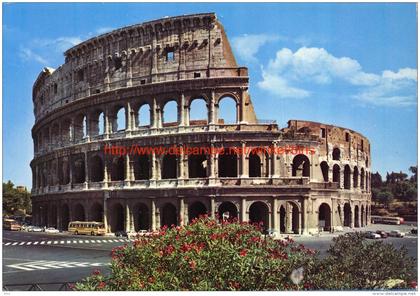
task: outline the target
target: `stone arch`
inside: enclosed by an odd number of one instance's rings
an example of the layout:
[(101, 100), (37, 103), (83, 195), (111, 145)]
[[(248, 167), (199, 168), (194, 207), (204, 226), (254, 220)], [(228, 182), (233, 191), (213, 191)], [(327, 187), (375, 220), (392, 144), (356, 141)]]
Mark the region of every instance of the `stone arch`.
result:
[(60, 130), (61, 138), (62, 142), (67, 144), (71, 142), (73, 135), (72, 136), (71, 120), (68, 118), (66, 118), (62, 121), (61, 126), (61, 132)]
[(115, 109), (115, 117), (112, 123), (113, 128), (113, 132), (123, 131), (127, 129), (127, 115), (126, 108), (123, 106), (117, 106)]
[(175, 124), (173, 123), (178, 123), (178, 107), (179, 109), (178, 103), (176, 99), (170, 99), (166, 101), (162, 104), (161, 113), (163, 126), (171, 126)]
[(298, 154), (300, 155), (296, 155), (293, 159), (292, 166), (292, 176), (301, 177), (310, 177), (310, 162), (307, 156), (302, 154)]
[(328, 177), (329, 171), (329, 166), (327, 162), (326, 161), (322, 161), (320, 165), (321, 171), (323, 176), (323, 180), (324, 182), (328, 182), (329, 180), (329, 175)]
[(282, 204), (280, 207), (280, 233), (285, 233), (286, 231), (286, 211), (284, 206)]
[(289, 226), (290, 232), (294, 233), (295, 234), (299, 234), (300, 230), (300, 210), (298, 204), (297, 204), (294, 202), (289, 201), (287, 204), (289, 208), (289, 217), (287, 220), (291, 222)]
[(265, 203), (261, 201), (257, 201), (253, 203), (252, 203), (249, 209), (249, 219), (251, 223), (262, 223), (262, 229), (267, 229), (269, 226), (269, 208), (266, 203)]
[(169, 227), (173, 225), (177, 225), (177, 211), (176, 207), (172, 204), (171, 203), (167, 203), (162, 207), (161, 212), (161, 226), (167, 226)]
[(90, 166), (89, 164), (90, 172), (90, 181), (95, 182), (102, 182), (104, 179), (104, 167), (102, 158), (98, 155), (95, 155), (90, 158)]
[(360, 179), (360, 186), (362, 190), (365, 190), (365, 172), (364, 168), (361, 168)]
[(59, 144), (60, 142), (60, 135), (59, 126), (57, 122), (56, 122), (52, 125), (51, 130), (51, 134), (52, 140), (51, 138), (51, 143), (55, 144)]
[(351, 227), (351, 217), (352, 219), (351, 207), (349, 203), (345, 203), (344, 206), (344, 226), (349, 227)]
[(344, 189), (350, 189), (351, 185), (351, 170), (349, 165), (345, 165), (344, 170)]
[(84, 206), (80, 203), (78, 203), (74, 206), (74, 210), (73, 219), (75, 221), (85, 221), (86, 218)]
[(219, 97), (217, 105), (217, 116), (218, 120), (217, 121), (218, 124), (230, 124), (237, 123), (239, 120), (238, 115), (239, 111), (239, 106), (238, 101), (235, 96), (226, 94)]
[(238, 210), (235, 204), (231, 202), (227, 201), (225, 201), (220, 204), (218, 208), (218, 215), (219, 220), (222, 220), (223, 218), (223, 214), (227, 212), (229, 217), (228, 220), (238, 219)]
[(341, 158), (341, 152), (339, 148), (335, 147), (333, 150), (332, 154), (333, 160), (335, 160), (339, 161)]
[(117, 157), (113, 158), (111, 168), (111, 181), (123, 181), (125, 178), (125, 160), (123, 156), (119, 156), (121, 157)]
[(218, 159), (218, 173), (219, 177), (237, 177), (238, 175), (238, 156), (235, 152), (230, 149), (225, 148), (222, 153), (219, 154)]
[(163, 156), (162, 161), (162, 168), (161, 173), (162, 179), (176, 179), (177, 177), (177, 159), (176, 155), (171, 154), (167, 154)]
[(150, 164), (150, 159), (149, 155), (139, 155), (135, 157), (134, 164), (134, 174), (135, 180), (149, 180), (151, 171)]
[(207, 177), (207, 156), (204, 154), (200, 154), (194, 155), (196, 154), (192, 154), (188, 156), (188, 168), (189, 178), (203, 178)]
[(141, 127), (147, 127), (151, 125), (151, 109), (149, 104), (147, 103), (143, 103), (145, 104), (140, 105), (136, 112), (136, 126)]
[(197, 97), (195, 97), (190, 99), (189, 106), (189, 125), (206, 125), (208, 122), (208, 106), (207, 102), (205, 98), (201, 96)]
[(194, 219), (199, 217), (199, 216), (207, 214), (207, 209), (205, 205), (201, 202), (197, 201), (188, 206), (190, 207), (188, 209), (188, 214), (189, 222), (190, 222)]
[(333, 169), (333, 182), (337, 182), (338, 183), (338, 187), (340, 187), (341, 180), (340, 179), (340, 166), (338, 164), (334, 164)]
[(358, 183), (359, 175), (359, 171), (357, 166), (355, 166), (353, 172), (353, 187), (356, 188), (360, 185)]
[(70, 212), (69, 207), (67, 204), (63, 204), (61, 208), (61, 223), (60, 228), (65, 231), (68, 229), (68, 225), (70, 221)]
[(96, 202), (91, 206), (90, 211), (90, 221), (103, 222), (103, 212), (104, 214), (103, 208), (101, 204), (97, 202)]
[(119, 203), (115, 203), (112, 207), (110, 212), (111, 216), (110, 223), (111, 228), (111, 232), (115, 233), (115, 232), (124, 230), (125, 220), (125, 214), (124, 207)]
[(360, 227), (359, 220), (360, 222), (359, 217), (359, 206), (357, 205), (355, 205), (354, 210), (354, 227), (358, 227), (356, 228)]
[(251, 152), (249, 156), (249, 177), (261, 177), (261, 160), (259, 155)]
[(143, 203), (137, 203), (133, 208), (134, 227), (136, 232), (140, 231), (141, 230), (149, 230), (150, 228), (150, 213), (149, 209), (147, 205)]
[(86, 178), (85, 165), (84, 157), (82, 157), (78, 156), (80, 157), (75, 157), (73, 164), (73, 183), (84, 183)]
[(318, 217), (318, 224), (320, 228), (321, 230), (321, 228), (325, 231), (330, 231), (331, 229), (331, 210), (330, 206), (326, 203), (322, 203), (319, 208)]
[(92, 136), (100, 135), (104, 134), (104, 113), (102, 110), (98, 109), (96, 110), (94, 110), (90, 115), (90, 119), (89, 123), (90, 133)]
[(365, 219), (364, 221), (365, 217), (365, 212), (364, 207), (365, 206), (361, 205), (361, 217), (360, 221), (361, 225), (359, 226), (364, 227), (365, 225)]
[(73, 128), (74, 134), (74, 138), (76, 141), (80, 141), (81, 140), (87, 136), (87, 127), (86, 120), (87, 122), (86, 115), (84, 114), (78, 114), (74, 119)]

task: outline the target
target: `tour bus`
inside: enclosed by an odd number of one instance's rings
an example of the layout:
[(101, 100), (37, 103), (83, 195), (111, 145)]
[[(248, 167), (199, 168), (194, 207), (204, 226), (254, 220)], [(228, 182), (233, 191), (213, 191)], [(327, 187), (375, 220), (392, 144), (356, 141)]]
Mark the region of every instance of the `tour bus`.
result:
[(68, 228), (68, 232), (78, 235), (78, 234), (97, 235), (105, 235), (106, 232), (104, 224), (105, 223), (92, 221), (91, 222), (81, 221), (73, 221), (69, 223)]
[(16, 220), (10, 219), (4, 219), (3, 222), (3, 229), (8, 230), (15, 231), (19, 231), (21, 230), (21, 226)]
[(373, 224), (379, 223), (380, 224), (388, 224), (399, 225), (404, 223), (404, 219), (400, 217), (389, 217), (375, 216), (371, 216), (371, 220)]

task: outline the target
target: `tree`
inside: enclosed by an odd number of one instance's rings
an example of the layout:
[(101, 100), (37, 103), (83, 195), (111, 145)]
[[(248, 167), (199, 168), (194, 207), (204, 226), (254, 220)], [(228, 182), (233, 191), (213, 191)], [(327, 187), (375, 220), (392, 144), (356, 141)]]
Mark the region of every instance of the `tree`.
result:
[(393, 198), (393, 194), (389, 191), (386, 188), (378, 193), (378, 197), (379, 201), (387, 207), (389, 207), (389, 204), (392, 202)]
[(371, 184), (372, 188), (381, 188), (382, 186), (382, 179), (381, 175), (377, 172), (371, 175)]
[(3, 183), (3, 210), (4, 214), (12, 214), (19, 210), (24, 210), (27, 212), (31, 212), (31, 206), (30, 193), (26, 190), (18, 190), (10, 180), (6, 183)]
[(408, 169), (412, 172), (413, 175), (410, 177), (410, 181), (413, 182), (417, 183), (417, 166), (412, 166)]

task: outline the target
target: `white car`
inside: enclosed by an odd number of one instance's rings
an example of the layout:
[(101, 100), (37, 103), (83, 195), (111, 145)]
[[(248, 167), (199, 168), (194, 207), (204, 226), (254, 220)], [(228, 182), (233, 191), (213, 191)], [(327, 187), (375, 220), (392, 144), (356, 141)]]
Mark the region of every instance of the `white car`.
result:
[(369, 231), (365, 233), (365, 237), (371, 239), (379, 239), (381, 238), (380, 234), (374, 233), (376, 232)]
[(50, 228), (46, 228), (45, 231), (47, 233), (59, 233), (59, 230), (56, 229), (52, 227), (48, 227)]
[(401, 238), (405, 236), (405, 233), (403, 232), (398, 231), (400, 230), (391, 230), (393, 231), (389, 232), (389, 236), (392, 237), (399, 237)]
[(42, 228), (35, 226), (34, 226), (30, 228), (31, 229), (27, 231), (34, 232), (41, 232), (44, 230)]

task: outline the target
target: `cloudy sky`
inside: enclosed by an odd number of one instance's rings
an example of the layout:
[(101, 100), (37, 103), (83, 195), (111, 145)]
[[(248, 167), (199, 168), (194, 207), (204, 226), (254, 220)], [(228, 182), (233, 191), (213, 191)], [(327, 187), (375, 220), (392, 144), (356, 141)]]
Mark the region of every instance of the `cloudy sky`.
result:
[(174, 4), (114, 4), (110, 3), (104, 4), (3, 4), (3, 179), (31, 187), (31, 174), (29, 163), (33, 156), (31, 130), (34, 120), (31, 94), (33, 82), (43, 67), (48, 66), (55, 68), (64, 62), (63, 51), (81, 41), (116, 28), (163, 17), (202, 12), (215, 12), (225, 28), (239, 64), (249, 68), (250, 78), (250, 91), (257, 115), (261, 119), (275, 119), (280, 127), (284, 127), (289, 119), (311, 120), (343, 126), (359, 131), (371, 140), (373, 171), (378, 171), (383, 175), (388, 171), (408, 171), (409, 167), (417, 164), (417, 29), (415, 4), (285, 4), (281, 3), (259, 4), (196, 4), (192, 3)]

